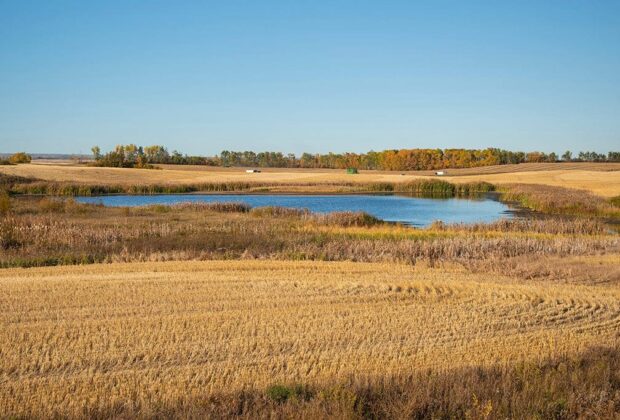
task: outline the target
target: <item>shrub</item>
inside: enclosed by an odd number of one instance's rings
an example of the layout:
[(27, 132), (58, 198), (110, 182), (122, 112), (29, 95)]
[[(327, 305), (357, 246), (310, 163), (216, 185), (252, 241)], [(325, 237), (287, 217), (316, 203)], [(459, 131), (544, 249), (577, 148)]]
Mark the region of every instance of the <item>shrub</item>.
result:
[(12, 164), (26, 163), (30, 163), (31, 161), (31, 156), (23, 152), (18, 152), (20, 153), (16, 153), (9, 157), (8, 161)]
[(287, 387), (282, 385), (273, 385), (267, 389), (267, 396), (275, 402), (282, 403), (289, 399), (293, 392)]
[(278, 403), (283, 403), (290, 399), (297, 399), (308, 400), (311, 398), (311, 394), (308, 389), (301, 385), (295, 385), (291, 387), (283, 386), (285, 385), (273, 385), (268, 388), (266, 392), (268, 397), (272, 400)]

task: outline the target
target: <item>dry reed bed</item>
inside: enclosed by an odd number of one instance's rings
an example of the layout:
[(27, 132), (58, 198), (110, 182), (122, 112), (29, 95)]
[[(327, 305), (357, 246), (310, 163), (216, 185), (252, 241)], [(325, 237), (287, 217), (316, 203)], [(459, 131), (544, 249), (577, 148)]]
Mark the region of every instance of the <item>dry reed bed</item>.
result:
[(549, 186), (518, 184), (509, 184), (501, 186), (502, 198), (507, 201), (515, 201), (531, 209), (541, 212), (554, 214), (555, 213), (579, 215), (587, 215), (620, 219), (620, 208), (611, 201), (602, 197), (586, 191)]
[(414, 268), (392, 264), (249, 261), (214, 261), (99, 265), (0, 271), (0, 341), (5, 343), (0, 350), (0, 406), (4, 414), (29, 417), (135, 415), (149, 417), (171, 409), (191, 414), (191, 406), (212, 396), (262, 392), (273, 383), (297, 383), (316, 388), (328, 388), (353, 376), (365, 377), (368, 386), (380, 387), (393, 379), (428, 370), (436, 375), (459, 369), (507, 369), (515, 363), (537, 363), (580, 354), (594, 346), (616, 347), (620, 328), (620, 290), (615, 286), (604, 287), (579, 285), (568, 288), (549, 283), (513, 284), (494, 275), (470, 274), (460, 270)]
[(610, 226), (598, 219), (584, 218), (533, 218), (505, 219), (501, 219), (494, 222), (486, 223), (474, 223), (466, 224), (462, 223), (448, 224), (441, 222), (435, 222), (430, 226), (430, 230), (451, 232), (450, 231), (475, 233), (490, 232), (530, 232), (559, 235), (583, 235), (604, 234), (610, 232)]
[(0, 264), (4, 266), (27, 266), (122, 261), (150, 261), (180, 259), (266, 259), (346, 260), (374, 262), (386, 261), (416, 263), (421, 261), (431, 264), (451, 262), (485, 261), (493, 265), (502, 259), (528, 255), (547, 256), (563, 256), (619, 253), (620, 237), (607, 233), (601, 222), (577, 220), (514, 221), (469, 227), (437, 225), (429, 229), (413, 229), (383, 224), (370, 216), (359, 213), (336, 213), (328, 215), (316, 215), (300, 210), (273, 208), (250, 209), (246, 206), (234, 203), (210, 205), (153, 206), (145, 208), (105, 208), (43, 199), (34, 208), (29, 204), (0, 219)]

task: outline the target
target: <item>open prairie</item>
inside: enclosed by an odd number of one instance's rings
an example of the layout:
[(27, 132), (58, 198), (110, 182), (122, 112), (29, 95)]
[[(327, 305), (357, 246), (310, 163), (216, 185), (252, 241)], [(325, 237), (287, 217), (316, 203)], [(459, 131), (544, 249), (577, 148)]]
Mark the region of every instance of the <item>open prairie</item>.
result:
[[(382, 182), (401, 183), (422, 178), (439, 178), (428, 171), (410, 172), (362, 171), (356, 175), (347, 175), (343, 170), (299, 169), (278, 168), (262, 169), (260, 173), (246, 173), (244, 168), (217, 168), (201, 166), (163, 165), (161, 170), (90, 167), (82, 165), (57, 165), (48, 163), (44, 164), (28, 164), (13, 166), (0, 166), (0, 173), (36, 178), (47, 181), (75, 182), (87, 184), (113, 185), (186, 184), (240, 182), (272, 183), (278, 185), (281, 190), (287, 191), (286, 184), (292, 184), (288, 190), (294, 190), (304, 186), (306, 191), (329, 191), (338, 184), (351, 183), (378, 183)], [(586, 190), (605, 197), (620, 195), (620, 163), (570, 163), (536, 164), (527, 164), (448, 170), (442, 179), (455, 183), (467, 183), (477, 181), (483, 181), (499, 185), (504, 184), (521, 183), (556, 186)]]
[[(515, 282), (504, 276), (471, 273), (457, 267), (436, 269), (394, 264), (339, 262), (213, 261), (197, 262), (138, 263), (0, 270), (0, 339), (2, 343), (0, 367), (0, 404), (5, 414), (27, 417), (88, 417), (131, 416), (150, 417), (170, 413), (191, 415), (214, 414), (213, 400), (255, 392), (262, 396), (274, 384), (300, 384), (309, 389), (339, 392), (337, 387), (353, 380), (372, 387), (415, 372), (448, 373), (474, 367), (480, 369), (543, 364), (547, 360), (575, 357), (594, 346), (612, 348), (618, 345), (620, 324), (620, 290), (617, 284), (578, 284), (568, 287), (547, 281)], [(307, 405), (338, 403), (356, 396), (314, 392), (304, 397)], [(484, 393), (482, 388), (470, 387), (467, 401)], [(501, 413), (501, 404), (492, 397), (495, 414)], [(557, 397), (551, 388), (544, 398)], [(493, 386), (509, 386), (500, 382)]]

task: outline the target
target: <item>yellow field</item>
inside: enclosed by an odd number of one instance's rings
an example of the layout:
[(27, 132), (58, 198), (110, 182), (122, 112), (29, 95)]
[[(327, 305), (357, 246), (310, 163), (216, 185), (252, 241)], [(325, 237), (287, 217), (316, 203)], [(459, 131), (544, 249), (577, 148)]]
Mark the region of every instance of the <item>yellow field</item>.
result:
[(599, 171), (573, 170), (550, 170), (546, 171), (536, 171), (495, 174), (476, 175), (456, 177), (449, 176), (444, 178), (448, 181), (456, 183), (478, 181), (485, 181), (497, 185), (509, 183), (538, 184), (586, 190), (605, 197), (611, 197), (620, 195), (620, 171), (605, 172)]
[[(348, 182), (366, 183), (375, 182), (405, 182), (412, 179), (426, 177), (438, 178), (428, 171), (420, 172), (406, 172), (362, 171), (357, 175), (348, 175), (339, 170), (265, 169), (261, 173), (247, 174), (243, 168), (211, 168), (207, 167), (163, 165), (163, 170), (148, 170), (113, 168), (106, 168), (53, 164), (30, 164), (14, 166), (0, 166), (0, 173), (11, 174), (39, 178), (44, 180), (78, 182), (93, 184), (181, 184), (243, 181), (284, 184), (289, 183), (314, 185), (317, 190), (326, 190), (329, 184)], [(487, 181), (495, 184), (512, 183), (530, 183), (584, 189), (606, 197), (620, 195), (620, 164), (610, 163), (558, 163), (556, 164), (534, 164), (512, 165), (456, 170), (448, 170), (444, 180), (457, 183), (477, 181)]]
[(80, 417), (90, 410), (108, 413), (111, 407), (134, 403), (153, 408), (165, 404), (181, 405), (209, 394), (262, 388), (278, 382), (335, 383), (351, 375), (377, 380), (423, 368), (445, 371), (470, 366), (483, 366), (573, 354), (592, 346), (617, 345), (620, 326), (620, 290), (617, 285), (566, 285), (518, 282), (495, 275), (473, 274), (457, 269), (432, 269), (390, 264), (258, 261), (140, 263), (0, 270), (0, 406), (5, 413), (42, 417), (58, 413)]

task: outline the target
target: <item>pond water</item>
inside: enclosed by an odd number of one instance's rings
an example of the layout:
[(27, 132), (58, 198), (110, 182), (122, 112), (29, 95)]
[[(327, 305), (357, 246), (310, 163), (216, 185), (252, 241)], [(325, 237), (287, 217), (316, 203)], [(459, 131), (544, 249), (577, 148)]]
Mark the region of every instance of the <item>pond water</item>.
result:
[(313, 212), (324, 213), (338, 211), (364, 211), (385, 221), (399, 222), (416, 226), (426, 226), (437, 220), (449, 223), (458, 223), (490, 222), (503, 218), (510, 218), (515, 216), (508, 206), (490, 197), (473, 199), (451, 198), (426, 198), (398, 195), (373, 195), (367, 194), (345, 195), (277, 195), (271, 194), (249, 195), (245, 194), (225, 195), (199, 194), (172, 194), (168, 195), (119, 195), (88, 197), (76, 197), (77, 202), (100, 204), (107, 206), (140, 206), (158, 204), (170, 205), (185, 202), (243, 202), (253, 207), (270, 206), (278, 206), (294, 208), (305, 208)]

